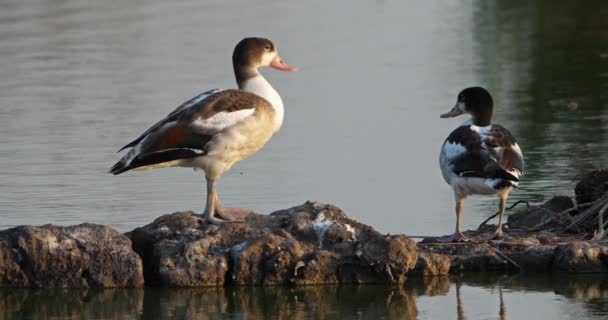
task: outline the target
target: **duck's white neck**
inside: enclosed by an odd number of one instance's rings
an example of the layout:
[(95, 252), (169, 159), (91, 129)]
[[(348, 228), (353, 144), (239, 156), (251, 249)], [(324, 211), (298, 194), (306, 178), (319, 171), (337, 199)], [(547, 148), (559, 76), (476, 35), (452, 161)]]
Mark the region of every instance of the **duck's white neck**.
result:
[(255, 76), (248, 79), (240, 83), (239, 84), (239, 89), (253, 93), (265, 99), (270, 102), (273, 107), (275, 111), (274, 127), (275, 132), (278, 131), (282, 124), (284, 116), (284, 109), (282, 99), (276, 91), (264, 77), (258, 72)]

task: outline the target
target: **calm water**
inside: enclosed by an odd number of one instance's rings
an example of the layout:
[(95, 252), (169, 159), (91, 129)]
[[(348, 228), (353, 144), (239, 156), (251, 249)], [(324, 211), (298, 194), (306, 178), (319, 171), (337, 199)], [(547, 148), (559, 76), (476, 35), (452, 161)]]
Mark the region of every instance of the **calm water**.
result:
[[(203, 176), (188, 169), (175, 168), (113, 176), (105, 172), (120, 157), (115, 151), (189, 97), (213, 87), (235, 87), (229, 58), (235, 42), (247, 35), (265, 35), (276, 41), (285, 60), (302, 69), (296, 75), (263, 70), (286, 101), (286, 125), (260, 153), (236, 166), (219, 184), (225, 204), (250, 208), (265, 213), (313, 200), (337, 204), (357, 219), (390, 233), (442, 234), (453, 231), (453, 195), (438, 171), (438, 151), (445, 136), (464, 119), (442, 120), (437, 116), (452, 107), (459, 89), (477, 84), (488, 87), (497, 100), (496, 121), (512, 129), (527, 157), (527, 175), (512, 198), (540, 201), (556, 193), (572, 194), (572, 178), (592, 168), (605, 166), (608, 148), (608, 4), (598, 0), (594, 6), (555, 2), (468, 1), (459, 3), (426, 1), (414, 4), (401, 1), (296, 2), (244, 0), (240, 2), (162, 1), (35, 1), (4, 1), (0, 5), (0, 135), (2, 158), (0, 169), (0, 229), (23, 224), (98, 222), (126, 231), (151, 221), (159, 215), (180, 210), (202, 210), (204, 203)], [(467, 204), (465, 223), (471, 228), (496, 209), (495, 199), (473, 198)]]
[(459, 279), (437, 278), (426, 280), (413, 280), (404, 287), (364, 286), (281, 288), (172, 289), (127, 289), (97, 291), (59, 290), (14, 290), (0, 289), (0, 319), (211, 319), (429, 319), (606, 319), (608, 315), (608, 280), (587, 277), (554, 279), (542, 277), (528, 278), (517, 276), (513, 277), (492, 277), (480, 279)]
[[(111, 176), (105, 172), (120, 156), (114, 152), (185, 100), (207, 89), (235, 87), (229, 58), (234, 44), (244, 36), (261, 35), (274, 39), (286, 61), (302, 70), (295, 75), (263, 70), (287, 104), (285, 126), (260, 153), (234, 167), (219, 184), (225, 204), (246, 207), (265, 213), (295, 205), (310, 199), (339, 205), (355, 218), (389, 233), (444, 234), (453, 231), (453, 198), (438, 169), (438, 150), (446, 135), (464, 119), (444, 120), (437, 116), (452, 107), (459, 89), (478, 84), (489, 88), (496, 100), (495, 121), (509, 127), (522, 145), (527, 161), (527, 175), (511, 198), (541, 201), (555, 194), (572, 194), (573, 180), (582, 173), (608, 164), (608, 4), (604, 1), (421, 1), (163, 1), (5, 0), (0, 3), (0, 182), (0, 229), (25, 224), (98, 222), (126, 231), (149, 222), (161, 214), (182, 210), (202, 211), (204, 203), (203, 176), (186, 169), (176, 168)], [(31, 318), (47, 315), (100, 314), (133, 318), (149, 312), (170, 316), (180, 312), (233, 314), (232, 318), (248, 318), (247, 314), (290, 315), (306, 318), (327, 310), (357, 319), (361, 314), (386, 315), (401, 311), (427, 319), (456, 314), (455, 287), (442, 283), (441, 293), (381, 288), (237, 291), (121, 291), (87, 292), (74, 296), (60, 292), (4, 291), (0, 297), (16, 314), (23, 310)], [(462, 306), (470, 318), (497, 318), (500, 287), (510, 318), (524, 318), (527, 312), (589, 318), (607, 314), (589, 295), (572, 293), (550, 279), (538, 285), (525, 282), (463, 283)], [(473, 227), (495, 210), (495, 199), (473, 198), (466, 204), (465, 227)], [(286, 300), (284, 309), (273, 304), (276, 297)]]

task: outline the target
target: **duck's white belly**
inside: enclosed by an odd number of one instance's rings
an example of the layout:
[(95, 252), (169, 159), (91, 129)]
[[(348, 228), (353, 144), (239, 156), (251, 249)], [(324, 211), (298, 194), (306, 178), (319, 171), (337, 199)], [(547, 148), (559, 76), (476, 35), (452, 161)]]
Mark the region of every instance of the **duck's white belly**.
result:
[(263, 147), (272, 136), (274, 132), (273, 127), (273, 114), (261, 112), (236, 125), (219, 133), (206, 145), (207, 153), (203, 156), (195, 158), (188, 162), (182, 165), (201, 169), (205, 171), (207, 175), (215, 176), (219, 176), (237, 162), (249, 157)]
[(480, 178), (474, 177), (461, 177), (455, 175), (451, 180), (450, 184), (456, 194), (460, 196), (465, 196), (478, 194), (479, 195), (493, 195), (499, 193), (505, 189), (496, 189), (492, 186), (498, 182), (493, 179)]

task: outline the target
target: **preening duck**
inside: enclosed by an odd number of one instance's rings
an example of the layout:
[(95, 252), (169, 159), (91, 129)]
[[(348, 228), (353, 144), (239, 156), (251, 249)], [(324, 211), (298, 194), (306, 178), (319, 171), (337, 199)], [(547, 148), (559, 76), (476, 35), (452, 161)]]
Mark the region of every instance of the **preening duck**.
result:
[(517, 187), (524, 170), (524, 161), (522, 151), (509, 130), (497, 124), (491, 124), (493, 109), (493, 100), (488, 91), (480, 87), (471, 87), (463, 90), (458, 94), (457, 103), (450, 112), (443, 114), (441, 118), (455, 117), (466, 113), (471, 115), (471, 119), (452, 131), (443, 144), (440, 153), (440, 167), (444, 178), (454, 191), (456, 203), (456, 228), (455, 233), (445, 241), (469, 241), (462, 233), (460, 226), (464, 199), (470, 195), (497, 195), (499, 199), (499, 222), (494, 238), (501, 238), (503, 234), (502, 223), (507, 198), (513, 187)]
[(284, 114), (282, 98), (259, 72), (258, 68), (267, 66), (282, 71), (292, 72), (298, 70), (287, 65), (281, 58), (273, 42), (263, 38), (245, 38), (238, 43), (233, 52), (232, 61), (238, 89), (216, 89), (205, 92), (183, 103), (167, 116), (120, 150), (131, 148), (109, 171), (115, 175), (131, 170), (142, 170), (176, 166), (202, 169), (205, 173), (207, 184), (207, 196), (204, 216), (208, 222), (217, 224), (229, 221), (242, 221), (253, 211), (235, 208), (224, 208), (221, 204), (216, 189), (216, 184), (224, 172), (237, 162), (250, 156), (260, 149), (282, 125)]

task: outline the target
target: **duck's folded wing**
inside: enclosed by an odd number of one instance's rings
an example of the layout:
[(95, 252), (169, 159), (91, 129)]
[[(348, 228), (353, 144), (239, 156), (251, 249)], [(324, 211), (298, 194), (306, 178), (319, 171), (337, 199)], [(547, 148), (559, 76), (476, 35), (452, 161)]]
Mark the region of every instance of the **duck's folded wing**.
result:
[(491, 154), (488, 150), (482, 148), (480, 149), (466, 152), (446, 160), (448, 160), (450, 169), (456, 174), (462, 177), (474, 177), (492, 179), (504, 179), (512, 181), (519, 181), (518, 177), (512, 174), (503, 168), (501, 166)]
[(197, 103), (178, 112), (174, 117), (156, 125), (146, 131), (147, 133), (141, 136), (131, 150), (109, 171), (115, 175), (131, 169), (146, 167), (147, 168), (172, 166), (184, 159), (206, 155), (208, 143), (216, 135), (232, 127), (238, 123), (252, 116), (257, 108), (263, 105), (268, 107), (268, 101), (249, 93), (237, 90), (226, 90), (214, 94)]
[(155, 124), (143, 133), (137, 138), (121, 148), (119, 152), (125, 149), (133, 147), (138, 144), (141, 140), (152, 132), (165, 124), (176, 120), (179, 115), (185, 110), (192, 107), (195, 107), (200, 104), (204, 104), (204, 101), (212, 95), (221, 91), (223, 91), (219, 89), (213, 89), (200, 94), (183, 103), (170, 113), (166, 117)]
[(496, 160), (503, 169), (518, 177), (524, 174), (524, 161), (523, 154), (520, 147), (515, 140), (509, 130), (499, 125), (493, 125), (483, 138), (483, 143), (485, 147)]
[(510, 173), (502, 167), (500, 162), (496, 157), (493, 151), (484, 143), (485, 135), (479, 131), (471, 130), (471, 126), (461, 126), (453, 131), (448, 137), (444, 143), (442, 153), (448, 168), (456, 175), (464, 177), (474, 177), (494, 179), (504, 179), (514, 181), (518, 181), (518, 177)]

